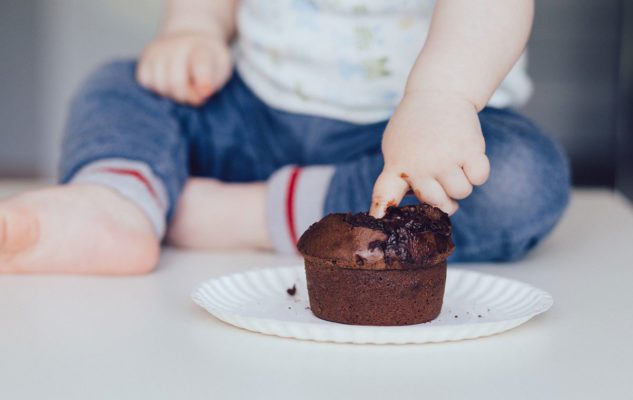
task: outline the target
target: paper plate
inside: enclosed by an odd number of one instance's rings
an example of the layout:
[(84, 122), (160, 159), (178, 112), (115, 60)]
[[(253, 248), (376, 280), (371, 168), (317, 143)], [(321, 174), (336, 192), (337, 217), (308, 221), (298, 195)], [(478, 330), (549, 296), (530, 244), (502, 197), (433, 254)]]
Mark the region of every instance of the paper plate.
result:
[[(476, 338), (503, 332), (523, 324), (531, 318), (548, 310), (553, 304), (552, 296), (542, 290), (521, 282), (468, 270), (448, 268), (444, 302), (441, 313), (437, 319), (426, 323), (406, 326), (386, 327), (346, 325), (322, 320), (314, 316), (310, 310), (303, 265), (268, 269), (258, 269), (211, 279), (201, 284), (192, 293), (193, 301), (204, 308), (215, 317), (234, 326), (269, 335), (322, 342), (390, 344), (420, 343), (450, 341)], [(297, 292), (292, 296), (286, 292), (294, 286)]]

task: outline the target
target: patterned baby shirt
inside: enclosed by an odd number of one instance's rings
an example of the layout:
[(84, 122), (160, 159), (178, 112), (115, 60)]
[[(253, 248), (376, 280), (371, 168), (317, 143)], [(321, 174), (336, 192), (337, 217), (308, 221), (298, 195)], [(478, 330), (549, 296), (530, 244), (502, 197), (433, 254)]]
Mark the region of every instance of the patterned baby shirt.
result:
[[(408, 75), (426, 39), (434, 4), (433, 0), (241, 0), (238, 15), (238, 35), (235, 46), (237, 69), (248, 86), (264, 101), (272, 107), (291, 112), (326, 117), (356, 123), (370, 123), (388, 119), (401, 99)], [(526, 60), (524, 53), (491, 98), (489, 105), (496, 107), (518, 107), (528, 99), (531, 92), (531, 83), (526, 72)]]

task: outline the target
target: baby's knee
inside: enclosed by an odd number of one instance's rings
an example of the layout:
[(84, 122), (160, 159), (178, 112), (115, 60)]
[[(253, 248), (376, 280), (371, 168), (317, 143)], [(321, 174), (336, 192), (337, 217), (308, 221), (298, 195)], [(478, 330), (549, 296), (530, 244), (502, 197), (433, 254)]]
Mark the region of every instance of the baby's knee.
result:
[(498, 191), (499, 195), (509, 207), (521, 206), (522, 208), (530, 205), (537, 210), (544, 207), (553, 208), (564, 208), (569, 196), (570, 188), (570, 176), (567, 158), (562, 149), (551, 139), (538, 132), (518, 134), (516, 138), (510, 140), (503, 150), (491, 155), (491, 170), (490, 189)]
[(150, 94), (138, 84), (136, 78), (136, 62), (131, 60), (123, 60), (121, 61), (111, 61), (101, 66), (91, 73), (84, 81), (74, 99), (73, 106), (80, 105), (80, 102), (90, 101), (99, 98), (109, 98), (116, 97), (129, 99), (139, 96), (145, 96)]
[(567, 158), (561, 148), (554, 141), (537, 131), (526, 131), (509, 138), (502, 149), (493, 149), (490, 157), (491, 163), (491, 173), (489, 181), (481, 188), (485, 194), (483, 198), (490, 213), (498, 223), (496, 227), (500, 244), (497, 260), (502, 261), (514, 260), (521, 257), (549, 233), (561, 217), (568, 203), (570, 192), (570, 176)]

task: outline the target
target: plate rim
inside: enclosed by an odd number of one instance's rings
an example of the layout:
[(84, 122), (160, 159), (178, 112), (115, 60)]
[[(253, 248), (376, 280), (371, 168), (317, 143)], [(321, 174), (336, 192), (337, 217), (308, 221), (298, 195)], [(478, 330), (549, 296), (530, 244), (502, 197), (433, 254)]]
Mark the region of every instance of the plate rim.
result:
[[(236, 325), (234, 321), (228, 320), (242, 317), (236, 313), (231, 313), (219, 307), (214, 306), (203, 300), (200, 294), (211, 282), (226, 279), (230, 279), (238, 275), (263, 273), (275, 270), (300, 271), (305, 267), (300, 264), (292, 264), (273, 267), (251, 267), (245, 270), (230, 273), (207, 279), (199, 283), (192, 289), (190, 297), (193, 302), (204, 309), (216, 319), (239, 328), (268, 335), (323, 342), (324, 340), (265, 332), (244, 326)], [(501, 324), (511, 326), (493, 334), (501, 333), (514, 328), (549, 310), (554, 304), (553, 296), (548, 292), (533, 285), (519, 280), (459, 267), (448, 267), (448, 273), (453, 273), (482, 276), (493, 279), (505, 281), (531, 289), (539, 293), (541, 306), (536, 310), (519, 317), (497, 321), (474, 320), (462, 325), (474, 325), (483, 328)], [(360, 331), (388, 331), (393, 332), (426, 329), (438, 329), (450, 325), (427, 325), (426, 323), (398, 326), (348, 325), (324, 320), (314, 321), (288, 321), (271, 318), (247, 316), (249, 326), (273, 324), (278, 323), (287, 324), (306, 329), (314, 328), (319, 329), (323, 328), (336, 330), (353, 331), (352, 335)], [(466, 337), (459, 339), (444, 339), (438, 341), (454, 341), (472, 339), (477, 337), (488, 336), (492, 334), (484, 334), (480, 336)], [(342, 343), (356, 343), (351, 341), (340, 341), (329, 339), (324, 341)], [(365, 343), (401, 343), (392, 341), (383, 342), (362, 342)], [(423, 342), (405, 342), (409, 343), (425, 343)]]

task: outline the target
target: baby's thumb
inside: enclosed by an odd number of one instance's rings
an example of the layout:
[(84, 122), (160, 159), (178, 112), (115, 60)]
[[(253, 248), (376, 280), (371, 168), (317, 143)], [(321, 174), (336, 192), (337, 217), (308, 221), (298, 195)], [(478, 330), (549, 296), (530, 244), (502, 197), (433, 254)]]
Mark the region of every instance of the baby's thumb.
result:
[(388, 207), (400, 205), (399, 204), (406, 193), (409, 187), (406, 181), (396, 174), (388, 173), (390, 172), (383, 171), (378, 178), (374, 186), (370, 211), (369, 214), (375, 218), (382, 218), (385, 214)]

